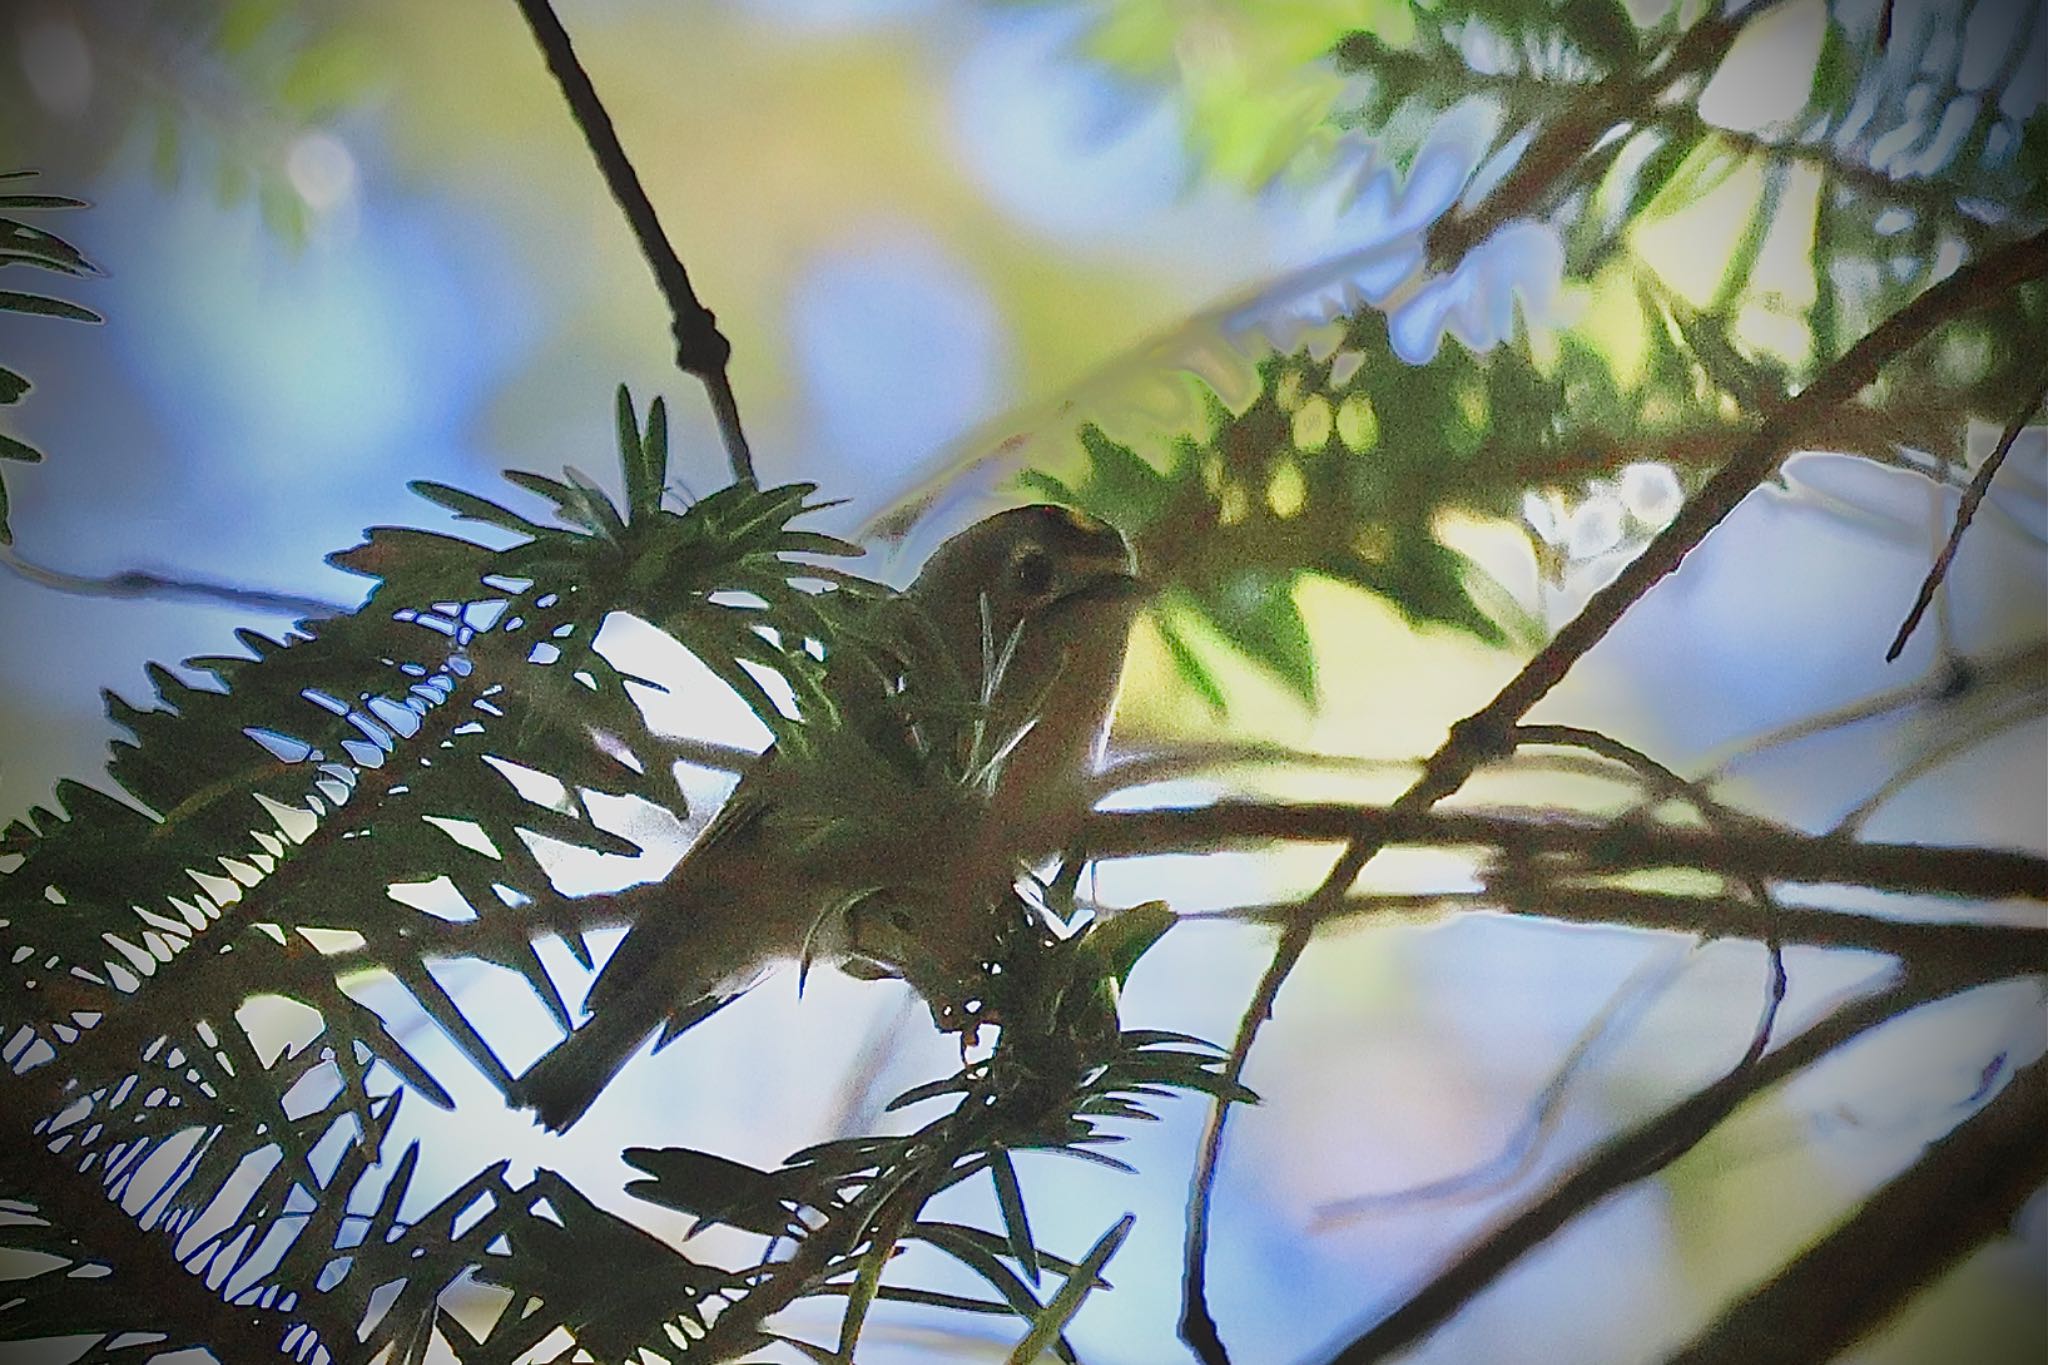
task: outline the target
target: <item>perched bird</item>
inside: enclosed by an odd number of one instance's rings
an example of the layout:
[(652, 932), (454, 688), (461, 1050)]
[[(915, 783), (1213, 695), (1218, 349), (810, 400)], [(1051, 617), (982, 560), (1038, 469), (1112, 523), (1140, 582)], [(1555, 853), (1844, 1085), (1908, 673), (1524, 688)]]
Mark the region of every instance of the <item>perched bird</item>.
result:
[(992, 946), (991, 893), (1008, 888), (1021, 864), (1061, 851), (1085, 809), (1083, 793), (1106, 736), (1132, 621), (1143, 599), (1129, 545), (1112, 526), (1068, 508), (1035, 504), (987, 517), (941, 544), (904, 595), (925, 646), (878, 670), (865, 654), (838, 666), (828, 655), (826, 689), (843, 717), (832, 748), (803, 762), (770, 749), (755, 765), (663, 884), (668, 894), (636, 921), (587, 994), (588, 1019), (516, 1082), (508, 1098), (557, 1132), (572, 1126), (649, 1036), (660, 1029), (659, 1047), (742, 993), (776, 961), (832, 961), (903, 977), (931, 997), (977, 972)]

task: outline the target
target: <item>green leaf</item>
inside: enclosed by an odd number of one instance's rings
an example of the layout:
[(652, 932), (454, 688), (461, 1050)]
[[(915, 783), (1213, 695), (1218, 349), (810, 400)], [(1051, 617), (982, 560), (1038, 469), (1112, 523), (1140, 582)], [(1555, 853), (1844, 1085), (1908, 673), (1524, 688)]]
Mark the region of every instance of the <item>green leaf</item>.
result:
[(0, 433), (0, 459), (8, 459), (28, 463), (34, 463), (42, 461), (44, 457), (41, 451), (19, 440)]
[(91, 310), (64, 300), (12, 291), (0, 291), (0, 311), (10, 311), (97, 324), (103, 320), (100, 315)]
[(156, 120), (151, 155), (152, 172), (159, 186), (167, 188), (175, 185), (179, 175), (182, 161), (179, 127), (175, 119), (167, 112), (159, 114)]
[(1135, 1221), (1135, 1215), (1127, 1213), (1100, 1237), (1079, 1264), (1076, 1273), (1069, 1277), (1033, 1321), (1030, 1329), (1009, 1355), (1007, 1365), (1030, 1365), (1059, 1338), (1081, 1307), (1105, 1265), (1121, 1247)]
[(98, 276), (104, 273), (67, 242), (51, 233), (11, 219), (0, 218), (0, 264), (24, 264), (78, 277)]
[(1101, 964), (1103, 977), (1122, 987), (1138, 961), (1179, 919), (1164, 900), (1154, 900), (1095, 919), (1085, 931), (1085, 947)]
[(2048, 106), (2039, 106), (2027, 119), (2023, 125), (2016, 165), (2022, 176), (2026, 195), (2037, 198), (2048, 186)]
[(65, 196), (29, 194), (0, 194), (0, 208), (31, 209), (64, 209), (89, 207), (88, 202)]
[(1638, 167), (1625, 211), (1625, 219), (1631, 223), (1645, 216), (1647, 208), (1662, 196), (1681, 167), (1693, 156), (1705, 134), (1705, 124), (1696, 129), (1684, 132), (1673, 131), (1665, 135), (1661, 143)]
[(1286, 569), (1248, 566), (1228, 572), (1222, 580), (1193, 585), (1194, 600), (1207, 620), (1238, 650), (1269, 671), (1307, 704), (1314, 705), (1318, 695), (1314, 647), (1293, 595), (1296, 574)]
[(381, 65), (369, 44), (350, 31), (334, 31), (301, 48), (278, 88), (277, 97), (300, 118), (311, 123), (355, 102), (372, 83)]
[[(1034, 1323), (1043, 1311), (1043, 1306), (1025, 1281), (975, 1238), (963, 1236), (950, 1224), (919, 1222), (913, 1224), (908, 1235), (952, 1256), (991, 1285), (1018, 1316)], [(1070, 1348), (1062, 1340), (1054, 1347), (1063, 1361), (1073, 1362), (1075, 1358)]]
[(1040, 1280), (1040, 1266), (1036, 1246), (1032, 1236), (1020, 1182), (1009, 1152), (998, 1143), (989, 1149), (989, 1167), (1011, 1252), (1034, 1286)]
[(659, 510), (666, 484), (670, 453), (665, 399), (658, 394), (651, 404), (642, 449), (641, 463), (645, 502), (631, 504), (636, 515), (651, 515)]
[(1162, 612), (1155, 617), (1157, 628), (1177, 673), (1209, 706), (1214, 714), (1220, 717), (1228, 710), (1220, 683), (1175, 622), (1171, 614)]
[(599, 534), (615, 543), (623, 543), (627, 523), (607, 493), (592, 480), (573, 467), (564, 467), (564, 477), (579, 495), (578, 508), (585, 510), (595, 523)]
[(1816, 62), (1810, 103), (1812, 108), (1825, 114), (1839, 116), (1847, 111), (1854, 98), (1860, 74), (1859, 66), (1837, 15), (1829, 12), (1821, 50)]
[(844, 1365), (844, 1357), (838, 1352), (805, 1340), (776, 1332), (763, 1332), (763, 1338), (789, 1346), (819, 1365)]
[(273, 176), (264, 178), (258, 189), (259, 210), (265, 226), (280, 239), (294, 245), (303, 243), (309, 229), (309, 211), (305, 200), (288, 180)]
[(892, 1112), (928, 1100), (951, 1094), (965, 1093), (967, 1083), (958, 1075), (912, 1087), (893, 1098), (886, 1106), (884, 1112)]
[(846, 1307), (841, 1320), (837, 1360), (851, 1361), (868, 1312), (881, 1289), (881, 1278), (898, 1241), (893, 1228), (900, 1226), (900, 1220), (882, 1228), (873, 1228), (869, 1247), (859, 1261), (854, 1282), (848, 1291)]
[(791, 1222), (779, 1180), (771, 1173), (715, 1154), (679, 1147), (663, 1148), (629, 1147), (621, 1154), (626, 1163), (651, 1178), (628, 1181), (625, 1192), (644, 1200), (698, 1216), (705, 1223), (722, 1224), (771, 1237), (783, 1235)]
[(535, 538), (547, 535), (546, 530), (516, 513), (469, 492), (432, 480), (414, 480), (407, 485), (416, 493), (456, 514), (458, 519), (478, 521)]
[[(648, 445), (641, 435), (633, 402), (627, 386), (621, 383), (616, 391), (615, 412), (617, 435), (629, 509), (635, 519), (651, 509), (647, 460)], [(652, 496), (658, 499), (658, 483)]]
[(0, 405), (15, 403), (33, 387), (30, 381), (19, 373), (0, 366)]

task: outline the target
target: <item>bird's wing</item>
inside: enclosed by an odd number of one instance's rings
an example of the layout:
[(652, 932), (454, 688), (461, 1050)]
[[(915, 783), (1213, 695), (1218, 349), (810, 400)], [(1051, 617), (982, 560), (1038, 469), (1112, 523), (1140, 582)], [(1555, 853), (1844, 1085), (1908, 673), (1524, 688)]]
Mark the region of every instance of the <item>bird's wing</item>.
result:
[[(612, 1001), (643, 992), (650, 978), (659, 981), (677, 1019), (732, 972), (733, 966), (709, 959), (727, 956), (711, 950), (722, 941), (721, 926), (730, 932), (740, 927), (709, 924), (704, 917), (723, 915), (755, 875), (766, 818), (778, 805), (772, 747), (762, 755), (665, 880), (675, 894), (643, 913), (608, 960), (587, 995), (584, 1008), (593, 1015)], [(694, 952), (707, 959), (699, 965), (688, 960)]]

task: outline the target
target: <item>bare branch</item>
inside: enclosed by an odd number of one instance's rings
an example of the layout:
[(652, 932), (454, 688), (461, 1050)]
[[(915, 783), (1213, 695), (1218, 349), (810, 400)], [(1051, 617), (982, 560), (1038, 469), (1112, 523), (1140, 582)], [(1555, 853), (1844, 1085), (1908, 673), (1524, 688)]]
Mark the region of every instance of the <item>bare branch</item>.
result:
[[(1753, 921), (1729, 915), (1729, 898), (1645, 891), (1623, 886), (1561, 882), (1520, 881), (1479, 891), (1448, 893), (1362, 893), (1346, 897), (1317, 921), (1383, 915), (1416, 916), (1494, 912), (1579, 926), (1619, 926), (1724, 939), (1751, 938)], [(1778, 929), (1785, 942), (1814, 947), (1883, 953), (1964, 979), (1986, 981), (2048, 970), (2048, 925), (1910, 919), (1810, 906), (1780, 905)], [(1183, 917), (1285, 924), (1300, 915), (1299, 902), (1237, 906)]]
[(670, 308), (678, 368), (703, 382), (712, 404), (736, 483), (755, 483), (753, 462), (726, 371), (732, 345), (717, 327), (715, 315), (698, 300), (684, 266), (667, 237), (593, 85), (575, 55), (568, 35), (546, 0), (516, 0), (615, 199), (624, 214)]
[(1925, 892), (1971, 898), (2023, 897), (2048, 901), (2048, 858), (2013, 850), (1851, 841), (1759, 824), (1726, 833), (1633, 821), (1610, 822), (1548, 813), (1525, 814), (1337, 804), (1222, 801), (1208, 806), (1094, 813), (1083, 825), (1081, 841), (1095, 857), (1122, 858), (1169, 852), (1203, 852), (1281, 842), (1495, 848), (1517, 862), (1541, 862), (1549, 874), (1600, 875), (1660, 869), (1689, 869), (1737, 877), (1758, 876), (1771, 881), (1862, 886), (1884, 891)]
[[(2048, 233), (2041, 233), (1973, 262), (1922, 293), (1858, 341), (1802, 391), (1779, 406), (1661, 533), (1542, 648), (1487, 706), (1458, 723), (1389, 815), (1425, 810), (1460, 788), (1479, 767), (1506, 750), (1509, 732), (1620, 619), (1632, 605), (1665, 577), (1758, 486), (1822, 417), (1855, 397), (1887, 363), (1952, 319), (1985, 305), (2021, 283), (2048, 273)], [(1203, 1349), (1202, 1341), (1217, 1338), (1206, 1304), (1202, 1260), (1207, 1247), (1208, 1190), (1213, 1184), (1228, 1104), (1216, 1103), (1196, 1169), (1185, 1243), (1182, 1334), (1209, 1365), (1228, 1358)], [(1241, 1023), (1226, 1076), (1238, 1085), (1258, 1029), (1311, 937), (1307, 917), (1289, 922)], [(1354, 842), (1310, 904), (1343, 895), (1376, 847)]]
[(105, 577), (75, 574), (37, 564), (10, 547), (0, 547), (0, 565), (23, 579), (49, 589), (74, 595), (112, 599), (191, 600), (250, 610), (317, 619), (347, 615), (356, 608), (321, 598), (189, 577), (161, 575), (141, 570), (124, 570)]
[(2023, 1204), (2048, 1178), (2048, 1062), (2037, 1061), (2014, 1077), (1996, 1098), (1925, 1152), (1914, 1165), (1877, 1191), (1846, 1221), (1726, 1312), (1702, 1334), (1670, 1358), (1670, 1365), (1795, 1365), (1830, 1359), (1889, 1320), (1910, 1299), (1981, 1244), (2008, 1231)]
[(1955, 981), (1931, 976), (1915, 976), (1842, 1005), (1750, 1066), (1741, 1067), (1635, 1128), (1607, 1140), (1553, 1180), (1549, 1187), (1500, 1224), (1407, 1299), (1357, 1335), (1330, 1357), (1331, 1365), (1368, 1365), (1407, 1351), (1475, 1298), (1521, 1257), (1568, 1223), (1618, 1190), (1664, 1170), (1692, 1148), (1747, 1099), (1916, 1006), (1956, 991)]
[(1886, 662), (1895, 661), (1902, 653), (1945, 577), (1979, 505), (1988, 492), (1991, 483), (2026, 423), (2048, 397), (2048, 372), (2044, 372), (2043, 378), (2011, 419), (1993, 450), (1978, 470), (1961, 497), (1951, 532), (1920, 588), (1917, 597), (1886, 653)]

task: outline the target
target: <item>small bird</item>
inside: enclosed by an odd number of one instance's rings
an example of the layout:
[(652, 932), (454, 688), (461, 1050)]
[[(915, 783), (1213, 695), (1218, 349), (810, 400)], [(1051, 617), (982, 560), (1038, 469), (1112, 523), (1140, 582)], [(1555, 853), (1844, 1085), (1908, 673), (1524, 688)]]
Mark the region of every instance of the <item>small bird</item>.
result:
[[(1105, 741), (1132, 623), (1144, 597), (1127, 540), (1109, 524), (1067, 507), (1039, 504), (996, 513), (943, 542), (904, 595), (924, 644), (887, 669), (854, 650), (837, 669), (828, 655), (826, 685), (843, 718), (830, 746), (805, 761), (766, 751), (665, 882), (672, 894), (637, 921), (594, 981), (584, 1005), (590, 1017), (516, 1082), (507, 1098), (557, 1132), (572, 1126), (652, 1033), (661, 1047), (741, 994), (777, 961), (835, 961), (862, 975), (901, 975), (932, 999), (969, 980), (993, 950), (992, 892), (1008, 889), (1022, 865), (1063, 850), (1085, 809), (1084, 791)], [(959, 696), (962, 682), (976, 705), (920, 711), (921, 699)]]

